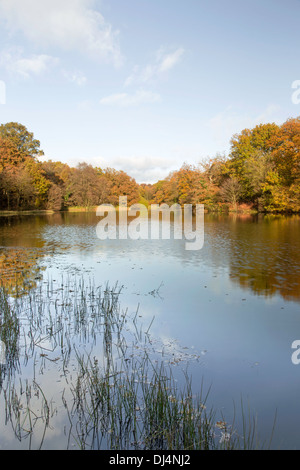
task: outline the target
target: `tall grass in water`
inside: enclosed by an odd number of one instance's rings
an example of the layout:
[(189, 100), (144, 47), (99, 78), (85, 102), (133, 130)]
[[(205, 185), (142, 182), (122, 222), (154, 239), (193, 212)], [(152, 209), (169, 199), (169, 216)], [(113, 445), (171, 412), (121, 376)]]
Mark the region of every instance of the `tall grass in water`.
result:
[[(53, 426), (52, 418), (58, 413), (53, 408), (52, 398), (43, 387), (39, 377), (45, 373), (47, 363), (59, 368), (61, 375), (66, 374), (59, 413), (64, 410), (65, 416), (64, 427), (68, 436), (66, 447), (70, 447), (75, 443), (81, 449), (154, 450), (184, 450), (253, 448), (257, 446), (255, 429), (251, 426), (249, 431), (245, 418), (242, 422), (242, 431), (240, 435), (233, 422), (230, 426), (222, 419), (217, 420), (217, 413), (207, 405), (208, 394), (204, 390), (194, 391), (191, 378), (186, 370), (182, 370), (182, 380), (178, 382), (171, 364), (154, 351), (148, 325), (144, 328), (136, 313), (121, 312), (119, 298), (121, 290), (119, 286), (98, 288), (90, 280), (87, 284), (82, 280), (73, 283), (62, 280), (61, 284), (50, 281), (14, 302), (13, 309), (5, 291), (0, 289), (0, 307), (5, 311), (6, 325), (11, 325), (11, 332), (4, 335), (8, 354), (10, 347), (16, 358), (18, 339), (20, 332), (19, 318), (25, 319), (26, 328), (22, 328), (22, 355), (25, 365), (31, 361), (34, 367), (33, 378), (17, 385), (10, 380), (2, 390), (5, 402), (6, 423), (11, 423), (18, 441), (29, 438), (31, 448), (38, 427), (42, 430), (39, 444), (34, 446), (41, 448), (47, 443), (47, 433)], [(69, 371), (71, 362), (76, 364), (75, 373), (70, 376)], [(88, 346), (91, 352), (85, 352)]]
[(1, 357), (1, 361), (5, 363), (6, 370), (16, 367), (18, 362), (19, 346), (18, 342), (19, 338), (19, 320), (16, 311), (12, 306), (9, 301), (8, 294), (4, 288), (0, 287), (0, 330), (1, 352), (4, 357)]

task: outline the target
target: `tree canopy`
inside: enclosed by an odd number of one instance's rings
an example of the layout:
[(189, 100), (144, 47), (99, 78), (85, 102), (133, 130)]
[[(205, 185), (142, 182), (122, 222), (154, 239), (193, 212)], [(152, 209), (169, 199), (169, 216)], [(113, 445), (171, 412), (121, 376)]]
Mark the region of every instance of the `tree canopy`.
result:
[(42, 156), (44, 153), (40, 148), (40, 142), (34, 138), (34, 134), (29, 132), (25, 126), (16, 122), (12, 122), (0, 125), (0, 138), (6, 139), (10, 141), (18, 152), (20, 157), (24, 159), (28, 157), (34, 158), (38, 156)]

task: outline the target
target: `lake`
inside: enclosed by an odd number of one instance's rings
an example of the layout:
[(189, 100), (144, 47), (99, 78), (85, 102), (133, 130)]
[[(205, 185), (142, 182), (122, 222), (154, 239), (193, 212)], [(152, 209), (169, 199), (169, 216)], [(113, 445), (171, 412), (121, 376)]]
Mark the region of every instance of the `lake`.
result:
[[(120, 285), (120, 306), (131, 315), (136, 315), (144, 329), (150, 331), (157, 353), (172, 365), (176, 378), (186, 369), (191, 376), (195, 394), (202, 386), (209, 388), (208, 402), (230, 423), (239, 420), (241, 404), (255, 416), (258, 433), (263, 441), (271, 435), (275, 415), (276, 424), (271, 448), (300, 449), (299, 419), (300, 415), (300, 366), (292, 362), (292, 343), (300, 338), (300, 216), (247, 215), (227, 215), (205, 214), (203, 249), (196, 251), (186, 251), (184, 240), (99, 240), (95, 231), (99, 219), (94, 212), (78, 213), (64, 212), (51, 215), (4, 216), (0, 218), (0, 267), (1, 281), (14, 299), (19, 292), (20, 344), (18, 360), (8, 374), (3, 359), (0, 387), (0, 448), (22, 449), (39, 447), (57, 449), (75, 446), (68, 432), (68, 417), (62, 402), (68, 383), (76, 373), (76, 359), (68, 363), (68, 375), (60, 359), (59, 344), (51, 344), (46, 330), (41, 329), (45, 319), (42, 312), (38, 312), (38, 320), (34, 319), (34, 331), (21, 307), (27, 305), (26, 294), (35, 289), (47, 298), (47, 285), (56, 288), (58, 302), (62, 284), (84, 279), (87, 285), (92, 282), (95, 288)], [(41, 397), (47, 393), (47, 405), (51, 418), (49, 427), (38, 421), (34, 432), (26, 434), (25, 425), (19, 432), (14, 425), (12, 404), (18, 394), (25, 397), (31, 380), (38, 384), (31, 396)], [(77, 346), (93, 357), (97, 355), (97, 335), (86, 329), (79, 332), (74, 330)]]

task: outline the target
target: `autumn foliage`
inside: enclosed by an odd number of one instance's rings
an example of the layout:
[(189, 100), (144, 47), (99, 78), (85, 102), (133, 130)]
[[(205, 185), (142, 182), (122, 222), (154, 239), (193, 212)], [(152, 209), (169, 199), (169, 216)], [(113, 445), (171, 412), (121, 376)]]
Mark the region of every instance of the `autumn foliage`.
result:
[(62, 162), (42, 161), (38, 158), (43, 155), (39, 141), (21, 124), (12, 122), (0, 125), (0, 210), (44, 209), (63, 210), (71, 206), (90, 207), (105, 203), (118, 205), (120, 196), (127, 196), (129, 205), (138, 202), (146, 204), (204, 204), (208, 210), (237, 210), (241, 207), (248, 207), (259, 211), (272, 212), (300, 212), (300, 117), (288, 120), (280, 126), (274, 123), (261, 124), (251, 129), (245, 129), (232, 137), (229, 156), (220, 155), (209, 157), (195, 165), (183, 164), (181, 168), (169, 174), (165, 179), (153, 184), (139, 184), (125, 172), (109, 168), (94, 167), (84, 162), (73, 168)]
[(129, 203), (139, 202), (140, 196), (139, 186), (136, 181), (124, 172), (111, 169), (96, 168), (84, 162), (73, 168), (64, 163), (49, 160), (42, 162), (37, 158), (44, 154), (40, 149), (40, 142), (22, 125), (18, 123), (9, 123), (0, 126), (0, 209), (7, 210), (48, 209), (58, 211), (73, 206), (78, 206), (88, 208), (104, 203), (118, 204), (120, 195), (127, 195)]

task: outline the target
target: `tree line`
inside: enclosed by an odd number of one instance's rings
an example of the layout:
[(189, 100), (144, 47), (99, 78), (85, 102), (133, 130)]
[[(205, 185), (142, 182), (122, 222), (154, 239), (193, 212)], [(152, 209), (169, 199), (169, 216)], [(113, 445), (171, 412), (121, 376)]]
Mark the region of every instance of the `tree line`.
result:
[(260, 124), (252, 129), (245, 129), (231, 138), (229, 156), (219, 154), (213, 157), (208, 157), (197, 165), (191, 165), (184, 163), (180, 169), (169, 174), (165, 179), (153, 184), (139, 184), (125, 172), (109, 168), (99, 168), (83, 162), (74, 168), (65, 163), (50, 160), (40, 161), (44, 154), (40, 147), (40, 143), (24, 125), (14, 122), (0, 125), (0, 210), (29, 210), (34, 209), (65, 210), (72, 206), (90, 207), (105, 203), (118, 205), (119, 196), (127, 196), (129, 205), (137, 202), (163, 204), (204, 204), (207, 209), (212, 211), (237, 210), (241, 208), (264, 212), (300, 212), (300, 117), (289, 119), (280, 126), (274, 123)]
[(90, 207), (105, 203), (118, 204), (119, 195), (127, 195), (130, 203), (138, 202), (140, 197), (139, 186), (136, 181), (124, 172), (109, 168), (104, 169), (96, 168), (84, 162), (80, 163), (75, 169), (67, 164), (50, 160), (41, 162), (39, 158), (45, 154), (40, 148), (40, 142), (21, 124), (12, 122), (0, 125), (0, 209), (5, 210), (26, 210), (30, 209), (47, 210), (63, 210), (71, 206)]

